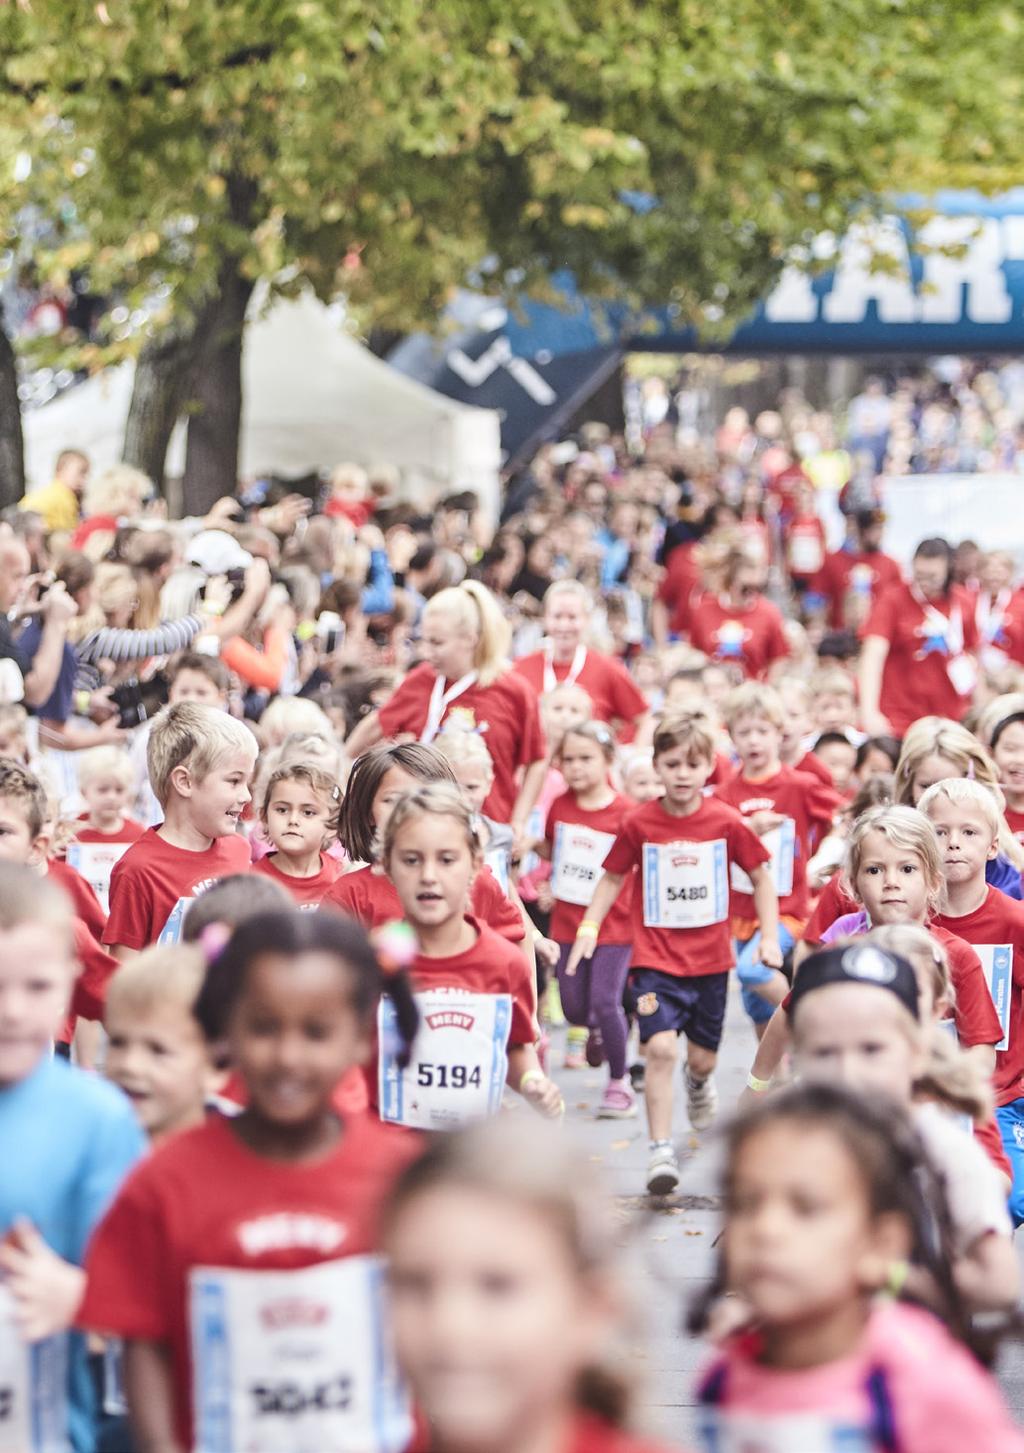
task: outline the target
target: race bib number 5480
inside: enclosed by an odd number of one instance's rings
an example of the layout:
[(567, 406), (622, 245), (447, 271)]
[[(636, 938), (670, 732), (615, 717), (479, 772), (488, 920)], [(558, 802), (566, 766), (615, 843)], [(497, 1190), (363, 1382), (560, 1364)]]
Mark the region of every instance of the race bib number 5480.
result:
[(650, 927), (681, 928), (703, 927), (724, 921), (728, 913), (729, 891), (727, 868), (727, 845), (724, 838), (707, 842), (658, 844), (644, 843), (642, 860), (645, 925)]

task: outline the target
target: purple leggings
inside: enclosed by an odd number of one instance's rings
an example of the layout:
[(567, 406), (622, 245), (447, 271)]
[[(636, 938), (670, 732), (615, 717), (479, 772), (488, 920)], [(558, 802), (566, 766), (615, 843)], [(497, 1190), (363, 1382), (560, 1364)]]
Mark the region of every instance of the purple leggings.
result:
[(632, 956), (632, 945), (601, 945), (596, 948), (591, 959), (582, 961), (574, 975), (567, 976), (564, 969), (572, 944), (562, 944), (557, 973), (562, 1007), (568, 1022), (579, 1026), (592, 1025), (600, 1029), (611, 1079), (622, 1079), (626, 1072), (627, 1021), (622, 1005), (622, 996)]

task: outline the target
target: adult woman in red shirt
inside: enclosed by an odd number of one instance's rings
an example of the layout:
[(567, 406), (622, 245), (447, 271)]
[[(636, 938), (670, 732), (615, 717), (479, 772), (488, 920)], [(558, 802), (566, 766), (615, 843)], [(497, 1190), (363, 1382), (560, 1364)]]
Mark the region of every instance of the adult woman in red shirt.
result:
[(864, 628), (859, 671), (859, 686), (863, 727), (871, 735), (893, 734), (900, 737), (916, 719), (931, 715), (959, 720), (969, 704), (976, 677), (974, 653), (978, 640), (972, 599), (963, 588), (952, 583), (952, 549), (943, 538), (930, 538), (919, 543), (913, 560), (910, 581), (886, 587), (875, 600)]
[(494, 766), (494, 784), (482, 810), (488, 817), (511, 824), (517, 839), (523, 838), (527, 820), (547, 772), (546, 750), (536, 693), (508, 663), (509, 628), (492, 594), (479, 582), (465, 581), (430, 598), (423, 614), (421, 649), (424, 660), (408, 673), (385, 704), (360, 722), (345, 743), (346, 753), (354, 760), (384, 737), (412, 737), (429, 744), (443, 727), (478, 731), (484, 735)]
[(772, 665), (790, 653), (781, 611), (762, 595), (767, 564), (744, 547), (736, 547), (730, 551), (725, 564), (724, 588), (720, 594), (706, 594), (692, 610), (689, 633), (690, 643), (715, 661), (735, 666), (742, 677), (763, 679)]
[(616, 726), (621, 740), (625, 742), (633, 740), (648, 711), (646, 700), (621, 662), (587, 647), (585, 639), (594, 603), (587, 588), (577, 580), (560, 580), (550, 586), (544, 597), (544, 626), (546, 639), (542, 649), (516, 660), (514, 668), (539, 696), (567, 681), (580, 686), (592, 700), (595, 718)]

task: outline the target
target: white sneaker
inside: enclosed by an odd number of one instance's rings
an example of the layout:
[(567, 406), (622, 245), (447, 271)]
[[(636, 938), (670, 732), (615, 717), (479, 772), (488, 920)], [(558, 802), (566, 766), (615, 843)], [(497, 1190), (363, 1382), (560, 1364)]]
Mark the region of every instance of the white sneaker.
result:
[(648, 1193), (655, 1196), (666, 1196), (675, 1191), (679, 1185), (680, 1175), (678, 1161), (671, 1142), (658, 1142), (651, 1147), (648, 1165), (646, 1185)]
[(684, 1077), (687, 1093), (688, 1114), (692, 1128), (697, 1132), (709, 1127), (715, 1119), (718, 1107), (718, 1096), (717, 1089), (713, 1076), (709, 1074), (704, 1080), (695, 1080), (686, 1069)]

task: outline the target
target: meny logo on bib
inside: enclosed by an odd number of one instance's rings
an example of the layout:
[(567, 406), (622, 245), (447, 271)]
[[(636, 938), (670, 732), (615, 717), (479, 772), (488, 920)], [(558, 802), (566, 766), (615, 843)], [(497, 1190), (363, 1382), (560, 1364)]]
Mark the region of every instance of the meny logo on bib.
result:
[(382, 1290), (384, 1271), (380, 1258), (361, 1255), (294, 1271), (264, 1271), (198, 1267), (190, 1273), (190, 1324), (194, 1374), (195, 1453), (396, 1453), (407, 1445), (413, 1427), (391, 1357)]
[(615, 834), (604, 833), (585, 826), (558, 822), (555, 828), (551, 885), (553, 896), (558, 900), (576, 905), (589, 906), (603, 871), (603, 863), (615, 840)]
[(507, 1042), (511, 1026), (512, 1002), (508, 994), (481, 994), (440, 987), (415, 993), (421, 1020), (410, 1062), (403, 1070), (397, 1060), (399, 1038), (394, 1007), (386, 996), (381, 1001), (378, 1016), (379, 1046), (379, 1103), (382, 1120), (420, 1129), (448, 1130), (498, 1113), (508, 1069)]
[(648, 927), (681, 928), (702, 927), (725, 921), (728, 913), (727, 843), (723, 838), (707, 842), (658, 844), (644, 843), (642, 856), (644, 921)]

